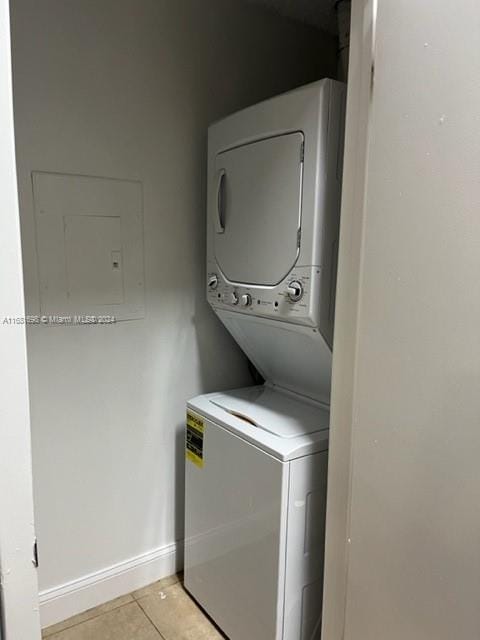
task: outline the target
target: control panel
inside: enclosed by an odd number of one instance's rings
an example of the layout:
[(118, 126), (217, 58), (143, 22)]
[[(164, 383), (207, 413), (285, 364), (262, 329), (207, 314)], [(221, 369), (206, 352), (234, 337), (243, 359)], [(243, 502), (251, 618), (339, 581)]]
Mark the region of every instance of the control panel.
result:
[(319, 325), (320, 307), (319, 309), (321, 277), (320, 267), (311, 266), (294, 268), (282, 282), (275, 286), (262, 286), (232, 283), (227, 280), (220, 271), (215, 271), (216, 264), (211, 264), (207, 276), (207, 298), (212, 307), (216, 309), (226, 309), (303, 325), (314, 327)]

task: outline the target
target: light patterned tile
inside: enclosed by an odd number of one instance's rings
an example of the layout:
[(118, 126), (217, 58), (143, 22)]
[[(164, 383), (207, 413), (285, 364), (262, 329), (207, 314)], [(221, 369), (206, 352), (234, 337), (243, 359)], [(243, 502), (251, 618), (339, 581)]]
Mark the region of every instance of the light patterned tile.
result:
[(183, 579), (183, 573), (179, 573), (164, 578), (133, 592), (132, 591), (132, 596), (137, 600), (145, 596), (153, 593), (154, 594), (164, 590), (167, 587), (177, 583)]
[(151, 593), (137, 601), (165, 640), (220, 640), (224, 638), (194, 602), (184, 589), (180, 582), (164, 589), (159, 593)]
[(133, 601), (132, 595), (128, 594), (110, 601), (106, 603), (88, 610), (44, 629), (41, 637), (46, 638), (65, 629), (79, 624), (92, 618), (96, 617)]
[(113, 610), (49, 636), (49, 640), (161, 640), (161, 636), (136, 602), (135, 601)]

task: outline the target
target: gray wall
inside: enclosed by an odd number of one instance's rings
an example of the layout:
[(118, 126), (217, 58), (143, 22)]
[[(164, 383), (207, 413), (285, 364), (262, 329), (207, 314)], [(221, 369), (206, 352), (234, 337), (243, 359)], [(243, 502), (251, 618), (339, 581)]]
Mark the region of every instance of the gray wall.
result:
[(36, 517), (41, 553), (40, 589), (50, 589), (147, 552), (160, 550), (183, 537), (183, 424), (186, 399), (201, 392), (250, 383), (244, 358), (204, 302), (204, 224), (206, 152), (206, 130), (208, 123), (257, 100), (335, 72), (335, 42), (329, 37), (234, 0), (141, 0), (81, 0), (16, 0), (12, 3), (16, 129), (27, 305), (30, 313), (39, 313), (39, 300), (31, 180), (31, 170), (68, 172), (142, 180), (144, 187), (146, 318), (106, 327), (31, 327), (28, 331)]
[[(443, 0), (379, 2), (375, 56), (375, 81), (370, 105), (360, 101), (361, 109), (368, 109), (369, 126), (365, 188), (358, 182), (355, 217), (351, 203), (345, 203), (341, 247), (335, 351), (329, 510), (333, 517), (328, 524), (325, 640), (447, 640), (479, 637), (480, 515), (478, 504), (480, 489), (480, 292), (480, 153), (480, 4), (473, 0), (452, 4)], [(355, 345), (341, 341), (348, 326)], [(356, 217), (355, 236), (344, 227)], [(347, 490), (339, 491), (333, 480), (342, 478)], [(357, 18), (361, 23), (360, 6), (369, 3), (357, 2)], [(368, 37), (364, 37), (364, 54), (368, 58)], [(346, 392), (342, 382), (354, 380)]]

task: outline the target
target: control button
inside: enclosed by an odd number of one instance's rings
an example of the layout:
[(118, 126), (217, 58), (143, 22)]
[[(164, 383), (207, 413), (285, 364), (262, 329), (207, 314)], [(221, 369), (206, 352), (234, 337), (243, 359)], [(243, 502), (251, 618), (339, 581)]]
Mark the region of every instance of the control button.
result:
[(302, 297), (304, 292), (302, 284), (298, 281), (294, 280), (289, 283), (287, 288), (287, 292), (289, 297), (291, 301), (295, 302), (299, 301)]
[(252, 303), (252, 299), (250, 294), (246, 293), (240, 296), (240, 305), (244, 307), (247, 307), (251, 305)]
[(229, 296), (229, 300), (230, 304), (235, 305), (237, 305), (239, 301), (238, 297), (236, 293), (237, 292), (231, 292)]
[(217, 288), (218, 284), (218, 277), (216, 274), (212, 274), (208, 279), (208, 287), (210, 290), (214, 290)]

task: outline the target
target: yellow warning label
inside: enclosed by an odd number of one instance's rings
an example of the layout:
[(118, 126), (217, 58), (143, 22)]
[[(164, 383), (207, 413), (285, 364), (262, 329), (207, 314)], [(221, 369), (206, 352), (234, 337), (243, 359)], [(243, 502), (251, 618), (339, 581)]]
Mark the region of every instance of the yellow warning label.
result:
[(201, 469), (204, 465), (204, 456), (203, 452), (204, 444), (204, 436), (205, 428), (203, 419), (189, 411), (187, 412), (186, 435), (186, 459), (190, 461)]

